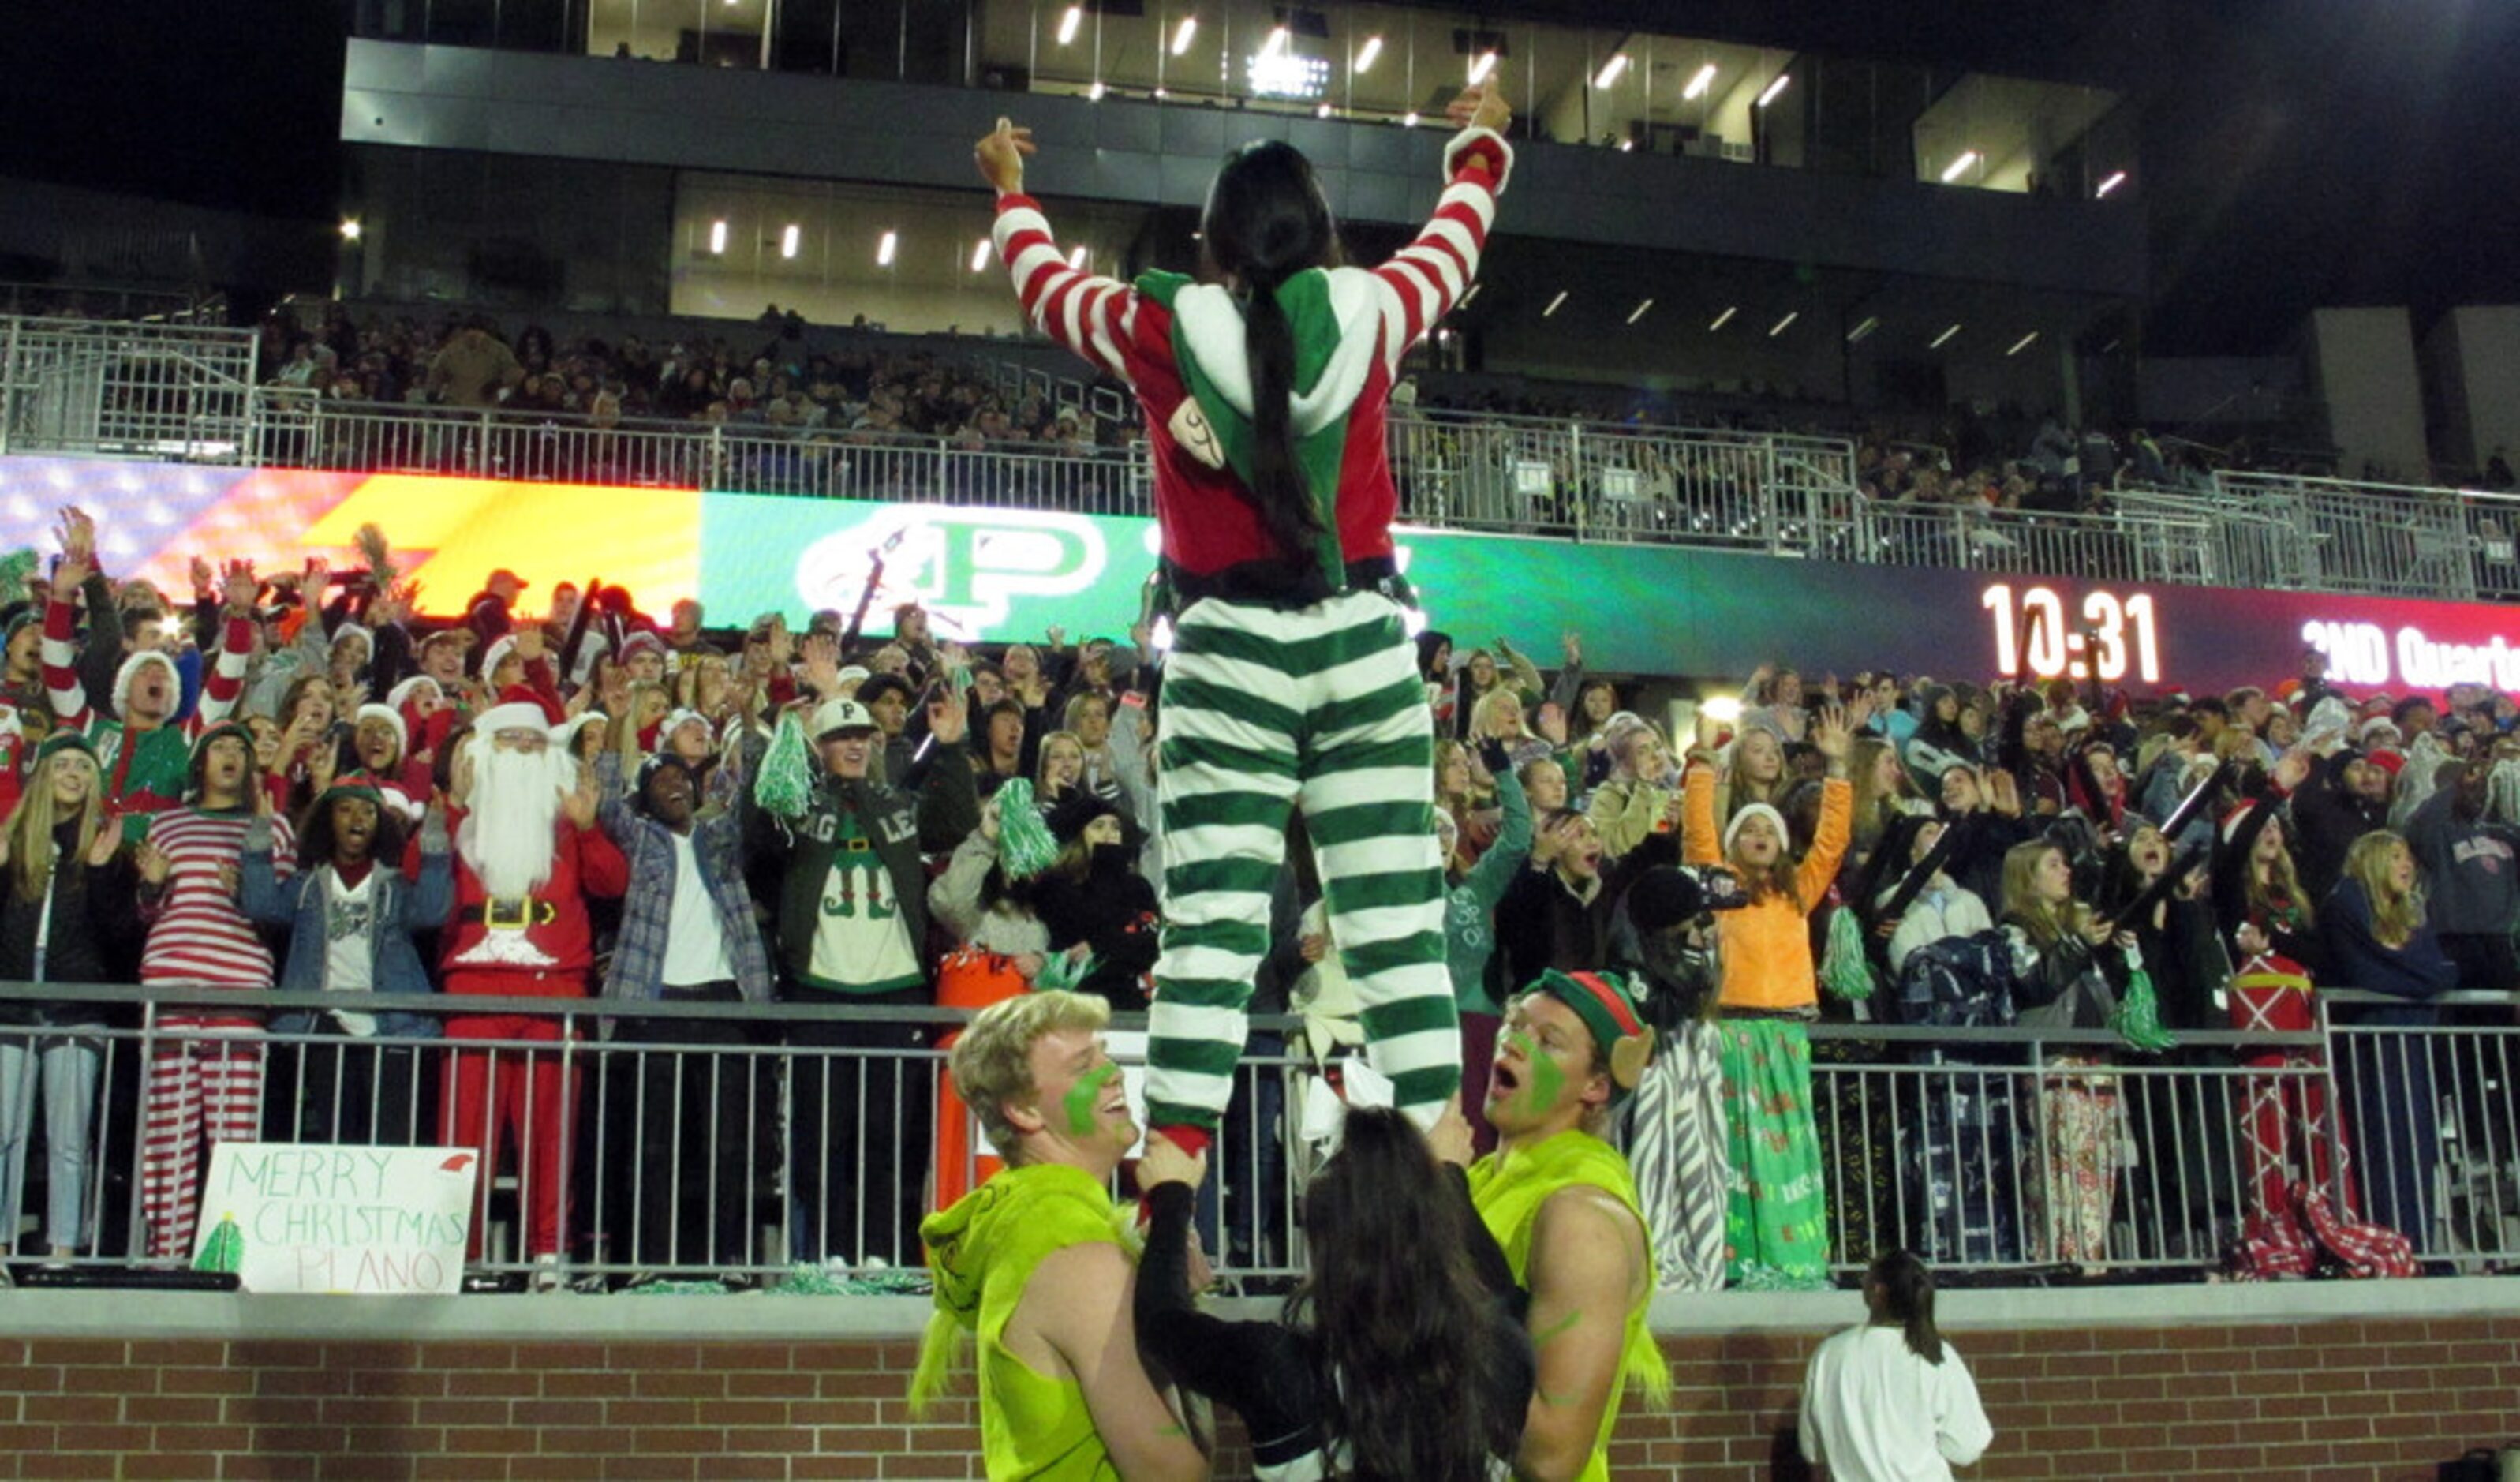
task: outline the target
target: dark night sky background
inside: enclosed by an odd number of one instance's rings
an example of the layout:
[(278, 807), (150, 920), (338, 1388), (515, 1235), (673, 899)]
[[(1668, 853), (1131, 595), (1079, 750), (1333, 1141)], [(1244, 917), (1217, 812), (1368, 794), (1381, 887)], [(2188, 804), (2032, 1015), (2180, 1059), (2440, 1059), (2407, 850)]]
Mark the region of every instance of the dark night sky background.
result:
[[(2099, 83), (2133, 94), (2145, 112), (2142, 175), (2154, 230), (2150, 354), (2239, 352), (2281, 348), (2305, 312), (2320, 304), (2409, 302), (2421, 327), (2455, 302), (2520, 302), (2520, 0), (2092, 0), (2076, 6), (1969, 0), (1706, 0), (1685, 5), (1589, 0), (1524, 0), (1493, 12), (1948, 63), (1952, 67)], [(128, 0), (102, 5), (0, 0), (0, 172), (319, 220), (332, 215), (344, 10), (338, 0)]]

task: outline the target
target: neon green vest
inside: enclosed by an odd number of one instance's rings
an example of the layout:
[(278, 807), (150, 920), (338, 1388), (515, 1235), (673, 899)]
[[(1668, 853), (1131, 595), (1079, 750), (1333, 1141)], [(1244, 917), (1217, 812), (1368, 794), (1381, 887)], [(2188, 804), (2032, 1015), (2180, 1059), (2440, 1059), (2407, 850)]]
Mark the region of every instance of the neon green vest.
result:
[[(1474, 1207), (1507, 1257), (1516, 1280), (1528, 1286), (1527, 1269), (1533, 1233), (1541, 1207), (1550, 1196), (1569, 1187), (1590, 1187), (1611, 1194), (1644, 1228), (1631, 1172), (1624, 1156), (1604, 1141), (1579, 1130), (1570, 1130), (1530, 1145), (1490, 1154), (1472, 1165), (1467, 1175)], [(1625, 1394), (1639, 1388), (1657, 1405), (1667, 1399), (1670, 1386), (1668, 1366), (1646, 1327), (1646, 1300), (1641, 1298), (1627, 1314), (1621, 1370), (1588, 1465), (1579, 1475), (1581, 1482), (1609, 1482), (1608, 1446)], [(1646, 1292), (1654, 1288), (1648, 1245)]]

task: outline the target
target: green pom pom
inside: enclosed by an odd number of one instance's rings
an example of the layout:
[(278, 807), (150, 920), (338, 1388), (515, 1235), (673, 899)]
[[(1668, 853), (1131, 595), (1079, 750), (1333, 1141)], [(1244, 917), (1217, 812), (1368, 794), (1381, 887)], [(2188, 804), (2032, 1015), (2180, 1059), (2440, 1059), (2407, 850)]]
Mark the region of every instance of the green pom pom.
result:
[(1827, 946), (1820, 973), (1822, 983), (1834, 997), (1851, 1002), (1869, 1000), (1874, 990), (1870, 966), (1867, 957), (1861, 921), (1853, 908), (1840, 907), (1832, 916), (1827, 934)]
[(1056, 861), (1058, 846), (1035, 805), (1031, 784), (1017, 777), (1004, 784), (995, 794), (999, 810), (999, 864), (1009, 880), (1026, 879), (1041, 874)]
[(764, 811), (783, 819), (799, 819), (807, 813), (814, 789), (813, 758), (804, 737), (803, 726), (792, 709), (783, 713), (764, 756), (754, 787), (755, 800)]
[(1093, 971), (1097, 961), (1095, 955), (1089, 952), (1080, 960), (1071, 960), (1065, 952), (1049, 955), (1042, 971), (1035, 977), (1035, 990), (1072, 990)]
[(2129, 1047), (2143, 1053), (2158, 1053), (2175, 1048), (2179, 1041), (2161, 1024), (2156, 992), (2148, 973), (2139, 968), (2131, 972), (2128, 986), (2110, 1019), (2110, 1026)]
[(0, 602), (14, 601), (23, 594), (25, 583), (41, 565), (41, 559), (31, 547), (22, 547), (0, 556)]

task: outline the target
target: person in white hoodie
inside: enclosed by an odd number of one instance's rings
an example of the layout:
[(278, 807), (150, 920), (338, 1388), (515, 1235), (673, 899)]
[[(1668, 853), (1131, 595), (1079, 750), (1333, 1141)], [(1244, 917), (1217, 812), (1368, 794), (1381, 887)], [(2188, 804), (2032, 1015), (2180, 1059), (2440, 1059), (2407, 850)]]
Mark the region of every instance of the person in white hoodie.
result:
[(1954, 1467), (1976, 1462), (1995, 1437), (1970, 1375), (1958, 1354), (1941, 1338), (1934, 1323), (1934, 1285), (1930, 1269), (1914, 1253), (1897, 1249), (1876, 1259), (1863, 1281), (1868, 1321), (1824, 1339), (1807, 1369), (1797, 1432), (1802, 1456), (1840, 1482), (1951, 1482)]
[[(1896, 919), (1885, 919), (1882, 923), (1894, 926), (1885, 953), (1894, 979), (1909, 956), (1918, 948), (1952, 936), (1966, 936), (1993, 929), (1992, 916), (1983, 900), (1938, 868), (1922, 890), (1918, 892)], [(1875, 876), (1880, 883), (1875, 902), (1876, 910), (1886, 906), (1899, 892), (1909, 874), (1932, 852), (1947, 827), (1939, 820), (1919, 819), (1910, 828), (1892, 831), (1892, 843), (1904, 842), (1907, 848), (1895, 868), (1885, 868)]]

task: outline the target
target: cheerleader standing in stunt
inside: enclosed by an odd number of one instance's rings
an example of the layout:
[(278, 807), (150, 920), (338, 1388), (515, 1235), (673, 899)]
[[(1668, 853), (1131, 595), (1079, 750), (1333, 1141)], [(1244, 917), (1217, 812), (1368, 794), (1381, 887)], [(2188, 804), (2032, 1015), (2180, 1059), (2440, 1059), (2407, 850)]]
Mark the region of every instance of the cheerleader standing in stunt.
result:
[(1331, 934), (1362, 1004), (1370, 1063), (1394, 1082), (1399, 1106), (1426, 1126), (1459, 1086), (1462, 1054), (1444, 953), (1442, 870), (1431, 824), (1432, 724), (1404, 618), (1390, 529), (1398, 502), (1385, 448), (1386, 404), (1401, 359), (1467, 291), (1511, 162), (1503, 91), (1493, 81), (1455, 100), (1439, 207), (1418, 240), (1377, 270), (1345, 268), (1329, 208), (1303, 155), (1281, 142), (1251, 143), (1230, 155), (1211, 186), (1204, 212), (1202, 278), (1150, 272), (1130, 285), (1071, 268), (1021, 180), (1031, 133), (1005, 121), (974, 150), (981, 175), (999, 192), (995, 240), (1032, 325), (1133, 386), (1144, 413), (1175, 635), (1163, 684), (1158, 804), (1166, 842), (1165, 916), (1150, 1024), (1149, 1121), (1191, 1152), (1202, 1151), (1229, 1100), (1290, 809), (1302, 808), (1325, 885)]

